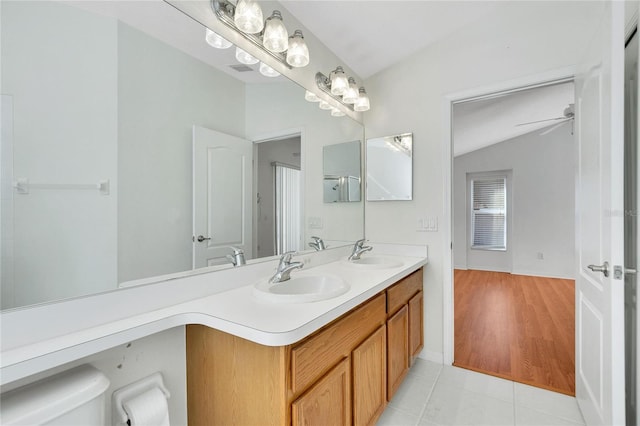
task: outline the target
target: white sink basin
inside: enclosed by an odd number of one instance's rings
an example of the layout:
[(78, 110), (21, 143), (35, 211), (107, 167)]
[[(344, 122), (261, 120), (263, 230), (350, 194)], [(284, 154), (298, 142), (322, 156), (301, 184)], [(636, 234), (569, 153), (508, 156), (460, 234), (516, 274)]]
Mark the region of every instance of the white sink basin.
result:
[(279, 283), (269, 283), (267, 279), (254, 285), (253, 294), (260, 299), (281, 303), (303, 303), (330, 299), (341, 295), (345, 293), (350, 289), (350, 285), (339, 277), (331, 275), (320, 275), (316, 276), (292, 276), (289, 280)]
[(359, 260), (346, 261), (348, 264), (355, 267), (371, 269), (387, 269), (399, 267), (403, 265), (402, 261), (398, 259), (384, 256), (369, 256), (363, 255)]

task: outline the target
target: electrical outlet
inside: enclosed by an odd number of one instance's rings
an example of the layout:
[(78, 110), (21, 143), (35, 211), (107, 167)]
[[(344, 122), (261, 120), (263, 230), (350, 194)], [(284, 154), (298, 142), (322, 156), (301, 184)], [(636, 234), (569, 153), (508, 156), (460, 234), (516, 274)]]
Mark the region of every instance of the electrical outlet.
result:
[(543, 252), (537, 252), (537, 260), (544, 260), (544, 256)]

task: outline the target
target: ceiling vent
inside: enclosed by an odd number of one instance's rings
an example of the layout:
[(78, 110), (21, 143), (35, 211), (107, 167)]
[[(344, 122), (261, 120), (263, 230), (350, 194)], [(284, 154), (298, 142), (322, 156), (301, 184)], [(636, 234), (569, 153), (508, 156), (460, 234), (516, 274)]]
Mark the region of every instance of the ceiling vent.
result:
[(244, 64), (233, 64), (235, 65), (230, 65), (228, 66), (238, 72), (247, 72), (252, 71), (254, 70), (250, 67)]

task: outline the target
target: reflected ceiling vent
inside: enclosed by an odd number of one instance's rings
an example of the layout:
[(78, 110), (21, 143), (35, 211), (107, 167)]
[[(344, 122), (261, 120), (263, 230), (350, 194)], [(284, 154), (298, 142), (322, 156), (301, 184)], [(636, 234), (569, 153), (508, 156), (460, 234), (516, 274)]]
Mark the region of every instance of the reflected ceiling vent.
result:
[(244, 64), (234, 64), (228, 66), (238, 72), (247, 72), (254, 71), (252, 68)]

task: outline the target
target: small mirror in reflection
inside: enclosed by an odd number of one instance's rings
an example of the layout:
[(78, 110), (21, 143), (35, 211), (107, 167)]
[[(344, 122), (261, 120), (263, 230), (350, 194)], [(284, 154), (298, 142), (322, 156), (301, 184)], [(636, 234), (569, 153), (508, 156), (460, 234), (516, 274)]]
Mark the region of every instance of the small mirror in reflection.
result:
[(367, 140), (366, 151), (367, 178), (366, 195), (367, 201), (397, 200), (412, 200), (412, 132)]
[(323, 149), (323, 191), (325, 203), (346, 202), (358, 202), (361, 198), (361, 172), (361, 164), (360, 141), (348, 142), (324, 146)]

